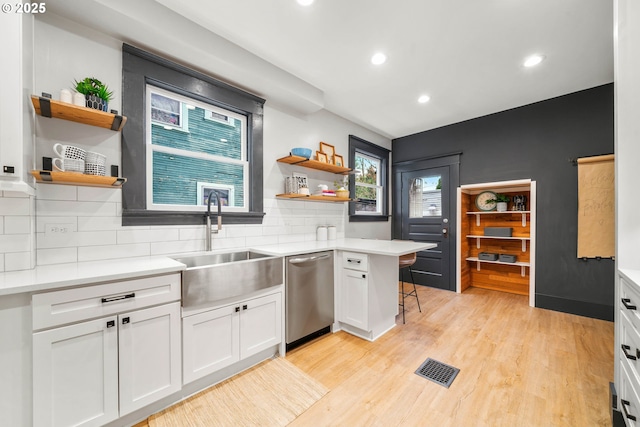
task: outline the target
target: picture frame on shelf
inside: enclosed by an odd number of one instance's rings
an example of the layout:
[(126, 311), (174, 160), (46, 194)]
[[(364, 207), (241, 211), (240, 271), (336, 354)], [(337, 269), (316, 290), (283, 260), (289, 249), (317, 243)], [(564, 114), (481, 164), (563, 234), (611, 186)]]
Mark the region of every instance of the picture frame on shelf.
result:
[(292, 178), (294, 179), (295, 191), (297, 193), (299, 189), (304, 187), (308, 187), (308, 178), (306, 174), (303, 174), (299, 172), (292, 172)]
[(316, 157), (318, 161), (324, 163), (328, 163), (328, 161), (327, 154), (323, 152), (317, 151), (316, 152)]
[(344, 163), (343, 156), (335, 154), (334, 157), (334, 165), (337, 166), (344, 167)]
[(326, 154), (327, 156), (327, 163), (333, 164), (333, 158), (335, 154), (335, 148), (334, 146), (321, 141), (320, 144), (320, 151)]

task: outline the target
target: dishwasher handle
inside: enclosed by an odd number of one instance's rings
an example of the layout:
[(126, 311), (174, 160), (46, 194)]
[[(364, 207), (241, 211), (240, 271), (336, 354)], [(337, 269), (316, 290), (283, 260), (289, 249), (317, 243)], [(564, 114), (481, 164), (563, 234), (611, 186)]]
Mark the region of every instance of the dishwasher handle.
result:
[(302, 258), (294, 258), (289, 260), (288, 262), (292, 264), (299, 264), (311, 261), (317, 261), (326, 259), (330, 258), (330, 254), (322, 254), (324, 255), (306, 257)]

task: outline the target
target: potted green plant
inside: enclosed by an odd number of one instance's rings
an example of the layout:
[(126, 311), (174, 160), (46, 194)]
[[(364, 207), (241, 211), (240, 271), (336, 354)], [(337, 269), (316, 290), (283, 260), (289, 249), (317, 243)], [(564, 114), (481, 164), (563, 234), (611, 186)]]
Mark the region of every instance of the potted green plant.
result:
[(108, 112), (108, 103), (113, 97), (113, 92), (109, 90), (108, 86), (104, 84), (99, 80), (94, 77), (87, 77), (84, 79), (79, 81), (75, 80), (74, 83), (76, 91), (85, 95), (86, 103), (86, 107)]
[(511, 201), (511, 197), (504, 194), (501, 194), (497, 193), (495, 199), (489, 199), (485, 202), (488, 203), (496, 203), (496, 210), (499, 212), (503, 212), (507, 211), (507, 207), (509, 202)]

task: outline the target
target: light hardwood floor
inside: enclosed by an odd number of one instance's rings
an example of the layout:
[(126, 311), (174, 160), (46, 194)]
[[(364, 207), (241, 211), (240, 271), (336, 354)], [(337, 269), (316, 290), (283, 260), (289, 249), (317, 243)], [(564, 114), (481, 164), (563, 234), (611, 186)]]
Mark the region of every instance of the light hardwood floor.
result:
[[(406, 325), (399, 315), (396, 320), (396, 327), (373, 343), (342, 332), (323, 336), (288, 353), (285, 359), (329, 389), (328, 393), (288, 425), (292, 427), (311, 426), (422, 426), (426, 427), (507, 426), (547, 427), (556, 426), (610, 426), (609, 405), (609, 383), (613, 378), (614, 323), (529, 307), (525, 296), (472, 288), (461, 294), (418, 286), (423, 313), (418, 312), (414, 298), (407, 299)], [(413, 374), (428, 357), (461, 369), (449, 389)], [(179, 425), (205, 426), (206, 422), (195, 413), (192, 418)], [(273, 387), (274, 394), (283, 385)]]
[[(398, 315), (395, 328), (374, 342), (368, 342), (342, 332), (326, 336), (288, 353), (286, 359), (331, 390), (289, 426), (610, 426), (609, 405), (609, 382), (613, 380), (613, 323), (531, 307), (527, 306), (527, 297), (473, 288), (461, 294), (418, 286), (423, 313), (418, 312), (414, 299), (407, 299), (406, 325)], [(459, 368), (460, 372), (449, 389), (413, 374), (428, 357)]]

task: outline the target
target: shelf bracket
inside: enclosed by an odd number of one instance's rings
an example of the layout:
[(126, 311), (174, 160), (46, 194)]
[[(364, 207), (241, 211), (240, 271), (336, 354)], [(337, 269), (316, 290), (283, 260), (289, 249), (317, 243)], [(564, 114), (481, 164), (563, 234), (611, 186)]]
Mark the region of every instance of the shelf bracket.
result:
[(480, 214), (475, 214), (476, 218), (476, 226), (478, 226), (479, 228), (480, 224)]
[(526, 244), (526, 240), (524, 239), (522, 239), (522, 252), (526, 252), (527, 248)]
[(115, 116), (112, 123), (111, 130), (116, 131), (118, 131), (120, 128), (122, 123), (123, 117), (119, 115), (115, 115)]
[(480, 249), (481, 245), (480, 242), (480, 238), (476, 238), (477, 244), (477, 249)]
[(525, 277), (525, 268), (526, 268), (525, 266), (521, 266), (521, 276), (524, 277)]
[(481, 271), (481, 262), (479, 261), (476, 262), (477, 266), (477, 271)]
[(527, 222), (526, 219), (526, 213), (522, 213), (522, 227), (526, 227)]
[(50, 99), (48, 98), (43, 97), (39, 97), (40, 108), (42, 116), (50, 118), (52, 117), (51, 110), (51, 106)]
[(49, 171), (40, 171), (40, 176), (42, 181), (52, 182), (51, 172)]
[(117, 178), (113, 184), (111, 185), (118, 187), (123, 185), (126, 180), (123, 178)]

